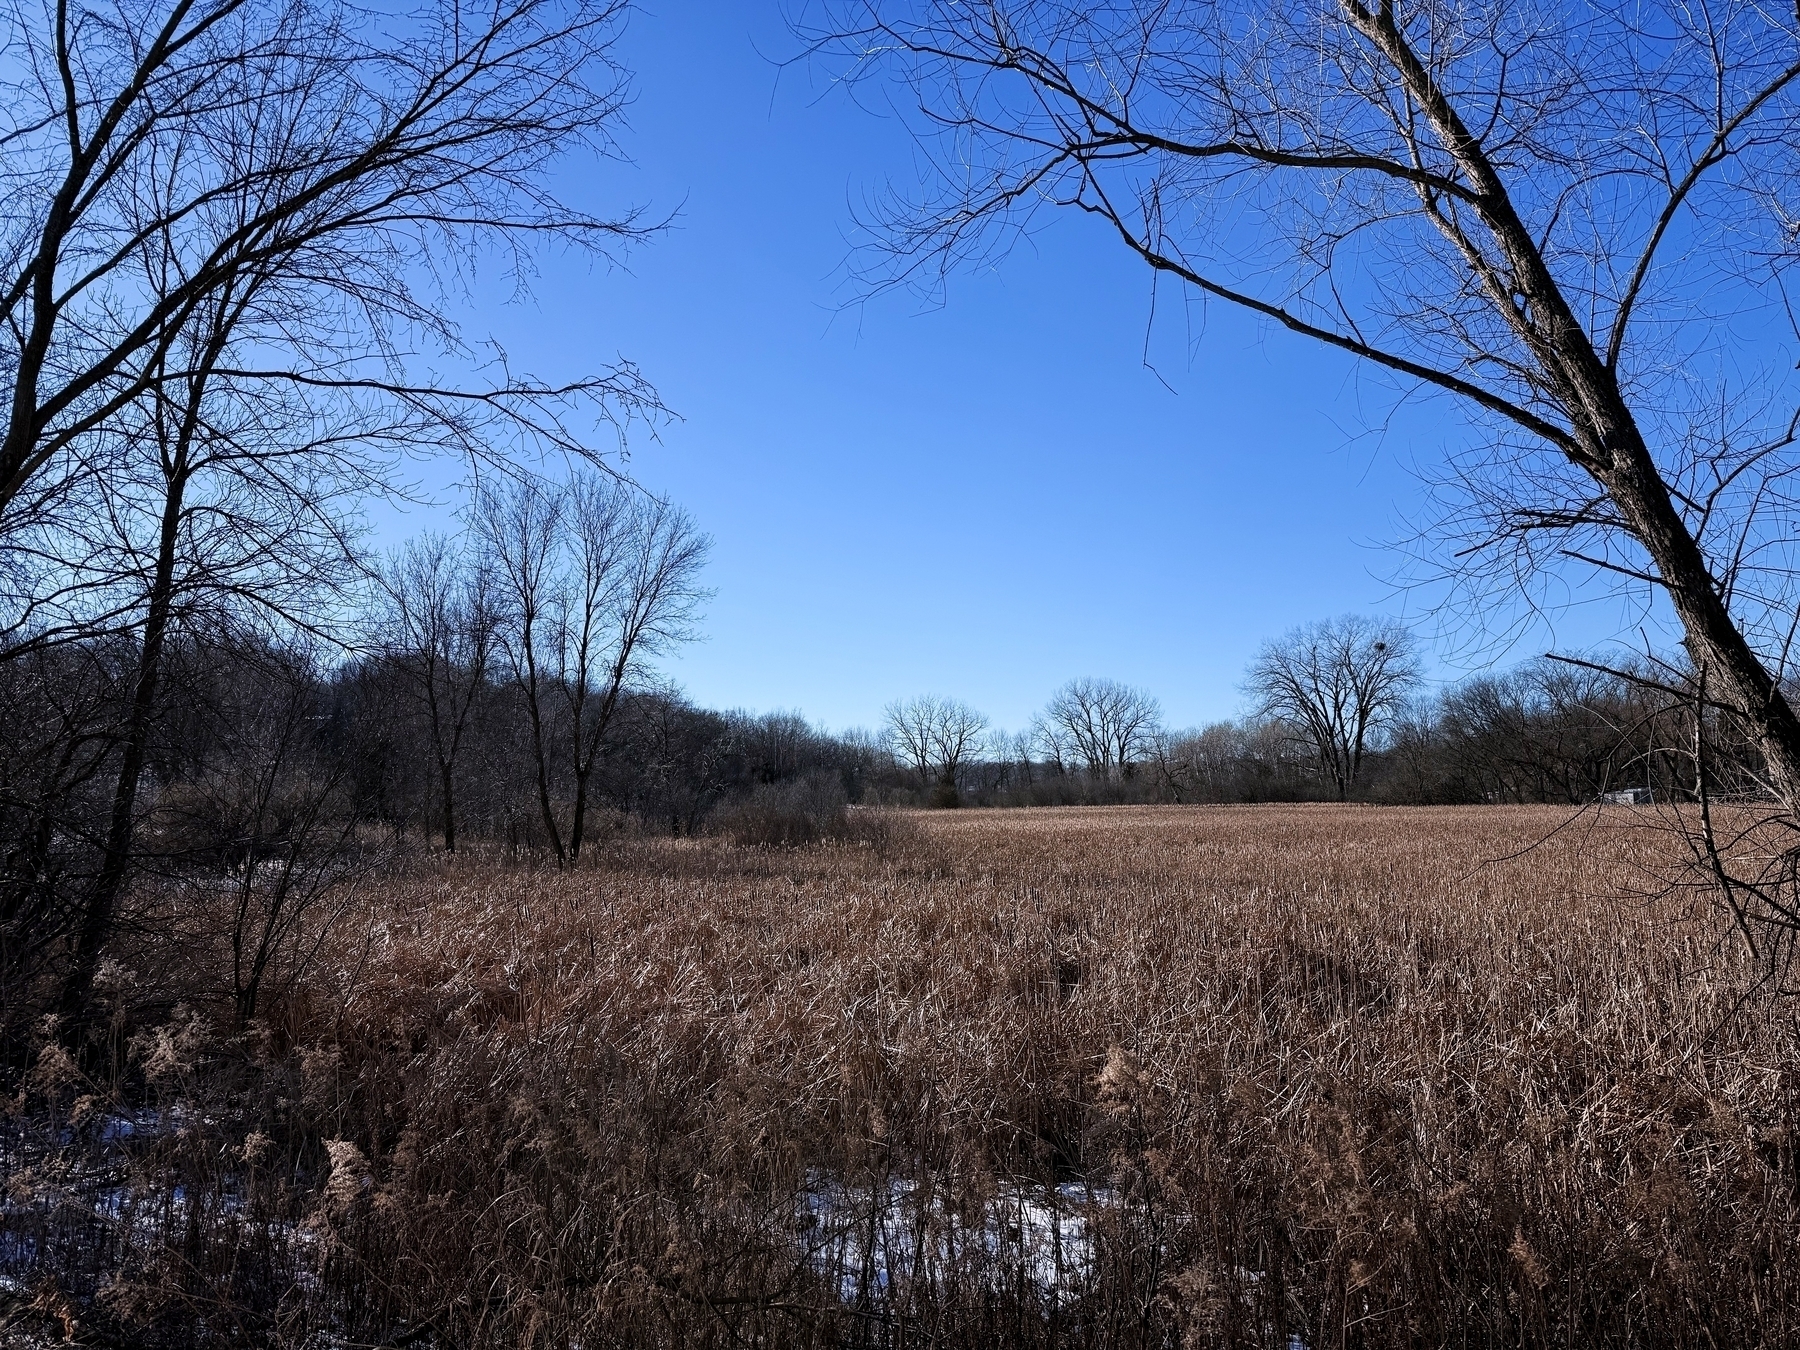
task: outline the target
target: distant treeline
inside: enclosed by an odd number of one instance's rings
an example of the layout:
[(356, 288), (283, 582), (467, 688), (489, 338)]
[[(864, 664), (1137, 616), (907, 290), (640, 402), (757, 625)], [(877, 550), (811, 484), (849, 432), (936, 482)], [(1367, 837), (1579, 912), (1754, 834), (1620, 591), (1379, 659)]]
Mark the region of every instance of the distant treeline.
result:
[[(1476, 676), (1429, 697), (1412, 694), (1371, 728), (1359, 774), (1342, 794), (1310, 728), (1294, 718), (1261, 714), (1177, 732), (1150, 721), (1137, 731), (1123, 760), (1108, 765), (1067, 753), (1054, 712), (1070, 695), (1066, 688), (1026, 734), (991, 737), (986, 753), (957, 768), (957, 800), (970, 805), (1025, 806), (1150, 802), (1215, 804), (1350, 799), (1399, 804), (1592, 803), (1604, 793), (1648, 788), (1658, 800), (1691, 796), (1695, 785), (1691, 704), (1642, 671), (1603, 669), (1539, 657), (1503, 673)], [(946, 795), (891, 758), (867, 778), (900, 801), (944, 803)], [(1712, 765), (1714, 790), (1755, 793), (1754, 761), (1740, 749)]]
[[(1153, 699), (1104, 681), (1076, 681), (1026, 733), (993, 733), (962, 705), (927, 699), (889, 709), (891, 725), (925, 702), (973, 720), (949, 765), (934, 761), (928, 737), (915, 755), (896, 731), (829, 733), (796, 714), (708, 710), (657, 686), (621, 688), (600, 731), (576, 724), (572, 692), (547, 677), (535, 713), (521, 683), (508, 675), (439, 669), (435, 692), (420, 653), (389, 649), (329, 667), (304, 651), (245, 638), (186, 639), (167, 652), (165, 696), (146, 748), (139, 849), (148, 863), (280, 853), (372, 837), (440, 846), (472, 838), (520, 852), (568, 850), (580, 792), (587, 841), (623, 829), (687, 835), (730, 824), (748, 803), (781, 801), (828, 816), (847, 804), (1011, 806), (1134, 803), (1240, 803), (1329, 799), (1339, 795), (1304, 727), (1271, 715), (1176, 732), (1160, 726)], [(1691, 791), (1695, 767), (1681, 727), (1686, 708), (1628, 676), (1541, 659), (1407, 702), (1373, 734), (1352, 798), (1391, 803), (1590, 802), (1607, 791), (1646, 786), (1660, 796)], [(122, 643), (65, 645), (0, 667), (0, 743), (12, 792), (0, 805), (8, 904), (14, 913), (100, 865), (121, 746), (109, 732), (129, 701), (137, 654)], [(1109, 751), (1070, 735), (1071, 707), (1096, 694), (1133, 694), (1140, 716)], [(454, 700), (457, 749), (446, 773), (439, 720)]]

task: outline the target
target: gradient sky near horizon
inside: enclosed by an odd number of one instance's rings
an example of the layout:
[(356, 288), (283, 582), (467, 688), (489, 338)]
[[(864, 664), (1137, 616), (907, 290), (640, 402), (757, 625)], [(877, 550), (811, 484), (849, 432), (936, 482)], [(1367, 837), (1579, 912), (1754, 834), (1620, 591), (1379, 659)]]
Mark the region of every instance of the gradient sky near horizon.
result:
[[(675, 213), (672, 229), (614, 270), (550, 258), (527, 303), (482, 305), (467, 331), (495, 335), (516, 367), (554, 379), (626, 356), (642, 368), (680, 419), (631, 441), (630, 473), (685, 506), (715, 539), (705, 637), (665, 668), (693, 699), (708, 706), (798, 710), (830, 728), (876, 724), (887, 701), (926, 691), (963, 697), (1003, 726), (1022, 726), (1056, 686), (1075, 675), (1106, 675), (1150, 688), (1176, 727), (1236, 715), (1242, 671), (1262, 640), (1308, 620), (1350, 611), (1420, 619), (1422, 636), (1438, 636), (1427, 595), (1396, 590), (1393, 544), (1420, 515), (1424, 490), (1414, 465), (1430, 465), (1463, 429), (1443, 401), (1414, 402), (1392, 417), (1393, 391), (1343, 359), (1217, 306), (1199, 309), (1166, 284), (1154, 298), (1149, 274), (1087, 220), (1056, 219), (994, 270), (955, 277), (941, 305), (894, 293), (856, 304), (847, 275), (858, 207), (917, 175), (915, 150), (899, 121), (864, 112), (805, 69), (776, 66), (794, 48), (775, 0), (651, 0), (633, 19), (621, 51), (637, 90), (622, 145), (630, 164), (570, 164), (558, 189), (585, 204)], [(1604, 605), (1532, 632), (1501, 659), (1611, 636), (1620, 620)], [(384, 525), (383, 533), (433, 523), (423, 511)], [(1468, 669), (1439, 659), (1440, 679)], [(1454, 625), (1440, 651), (1470, 634)]]

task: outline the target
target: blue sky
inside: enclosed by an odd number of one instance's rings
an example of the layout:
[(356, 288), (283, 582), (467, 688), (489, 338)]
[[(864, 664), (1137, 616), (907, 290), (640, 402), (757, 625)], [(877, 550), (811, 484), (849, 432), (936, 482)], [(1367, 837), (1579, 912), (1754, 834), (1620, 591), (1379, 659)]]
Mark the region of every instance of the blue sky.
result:
[[(666, 668), (695, 700), (714, 707), (794, 708), (833, 728), (875, 724), (888, 700), (926, 691), (963, 697), (1003, 726), (1022, 726), (1056, 686), (1075, 675), (1106, 675), (1150, 688), (1178, 727), (1236, 714), (1240, 674), (1261, 640), (1305, 621), (1347, 611), (1419, 617), (1423, 597), (1394, 590), (1392, 543), (1418, 515), (1423, 489), (1411, 465), (1433, 462), (1460, 429), (1450, 406), (1428, 401), (1388, 417), (1393, 391), (1344, 360), (1217, 306), (1196, 309), (1165, 284), (1153, 311), (1150, 275), (1087, 221), (1058, 219), (993, 271), (955, 278), (942, 306), (894, 293), (857, 305), (847, 276), (857, 207), (916, 174), (913, 148), (897, 121), (871, 115), (772, 58), (793, 50), (773, 0), (655, 0), (635, 18), (623, 49), (638, 90), (623, 143), (630, 165), (570, 165), (560, 190), (583, 203), (676, 212), (673, 229), (616, 270), (549, 258), (530, 303), (484, 307), (468, 327), (498, 336), (517, 367), (555, 378), (625, 356), (640, 365), (681, 419), (631, 443), (630, 472), (686, 507), (715, 539), (705, 637)], [(1541, 631), (1511, 655), (1543, 649)]]

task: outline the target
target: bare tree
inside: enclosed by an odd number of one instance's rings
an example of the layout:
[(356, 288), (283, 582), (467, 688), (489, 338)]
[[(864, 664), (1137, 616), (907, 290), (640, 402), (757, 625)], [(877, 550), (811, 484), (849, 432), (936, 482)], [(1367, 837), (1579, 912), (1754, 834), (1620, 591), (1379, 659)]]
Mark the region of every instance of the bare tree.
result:
[(578, 471), (567, 486), (571, 570), (558, 607), (557, 647), (559, 684), (568, 702), (569, 752), (575, 787), (569, 838), (570, 858), (579, 858), (593, 773), (622, 693), (632, 680), (645, 676), (647, 661), (692, 638), (694, 618), (708, 594), (698, 583), (711, 543), (679, 508), (609, 477)]
[(550, 777), (548, 706), (550, 674), (543, 657), (552, 621), (547, 615), (555, 583), (563, 504), (559, 495), (534, 479), (514, 479), (482, 493), (476, 503), (476, 525), (493, 560), (500, 620), (499, 639), (527, 711), (540, 819), (560, 866), (566, 859), (566, 849), (554, 809)]
[(1708, 698), (1743, 726), (1790, 817), (1800, 810), (1800, 721), (1785, 691), (1796, 630), (1795, 421), (1778, 392), (1789, 358), (1771, 330), (1786, 323), (1796, 235), (1792, 169), (1800, 142), (1800, 22), (1792, 11), (1727, 2), (1645, 13), (1639, 5), (1551, 6), (1438, 0), (1249, 4), (1170, 0), (822, 0), (806, 33), (849, 77), (893, 72), (917, 100), (920, 132), (940, 164), (939, 191), (878, 221), (896, 279), (932, 281), (953, 263), (1002, 253), (1041, 209), (1064, 207), (1092, 216), (1158, 275), (1356, 358), (1407, 388), (1449, 394), (1486, 434), (1478, 449), (1452, 457), (1445, 525), (1460, 535), (1462, 564), (1515, 585), (1571, 565), (1666, 594)]
[(1279, 718), (1292, 724), (1316, 754), (1320, 772), (1331, 784), (1339, 800), (1346, 800), (1357, 782), (1369, 744), (1420, 683), (1420, 665), (1414, 637), (1397, 623), (1349, 615), (1295, 629), (1280, 640), (1266, 643), (1248, 672), (1246, 687), (1262, 716)]
[(1034, 752), (1036, 748), (1036, 738), (1031, 729), (1020, 731), (995, 731), (990, 738), (990, 754), (1003, 768), (1003, 783), (1015, 777), (1020, 785), (1030, 787), (1035, 780)]
[(476, 703), (487, 687), (497, 624), (492, 582), (485, 558), (460, 553), (455, 542), (440, 534), (429, 533), (408, 544), (389, 564), (381, 581), (386, 599), (384, 647), (424, 714), (438, 776), (445, 851), (456, 851), (455, 765)]
[[(390, 401), (435, 423), (443, 440), (475, 451), (496, 421), (579, 454), (587, 448), (562, 415), (577, 403), (625, 414), (654, 405), (654, 396), (628, 365), (556, 387), (501, 371), (500, 380), (467, 385), (416, 375), (407, 367), (421, 337), (449, 354), (467, 354), (447, 300), (471, 262), (493, 248), (512, 252), (520, 276), (540, 239), (605, 250), (643, 235), (632, 215), (608, 219), (563, 205), (546, 189), (544, 171), (557, 156), (581, 147), (604, 150), (624, 100), (623, 78), (611, 55), (625, 0), (507, 0), (478, 13), (444, 2), (401, 14), (330, 0), (172, 0), (133, 7), (21, 1), (5, 12), (10, 57), (0, 83), (0, 317), (0, 528), (55, 514), (63, 493), (87, 473), (86, 438), (183, 369), (170, 358), (195, 319), (254, 276), (283, 314), (220, 370), (241, 380)], [(150, 240), (165, 257), (171, 285), (139, 286), (140, 254)]]
[(1081, 678), (1069, 682), (1053, 695), (1043, 714), (1043, 722), (1076, 748), (1092, 777), (1110, 782), (1126, 775), (1133, 764), (1151, 748), (1151, 743), (1162, 722), (1158, 700), (1146, 692), (1109, 679)]
[(1065, 728), (1049, 720), (1040, 712), (1034, 718), (1026, 734), (1033, 750), (1047, 760), (1057, 777), (1070, 773), (1070, 763), (1078, 754)]
[(980, 751), (988, 723), (984, 716), (960, 700), (928, 695), (890, 704), (884, 712), (884, 726), (894, 753), (918, 775), (922, 787), (935, 787), (933, 801), (952, 806), (959, 799), (957, 786), (960, 769)]
[[(684, 512), (621, 481), (579, 469), (560, 486), (519, 479), (485, 495), (477, 517), (494, 554), (502, 597), (502, 640), (530, 718), (542, 821), (560, 863), (580, 857), (593, 778), (622, 694), (647, 672), (649, 661), (691, 638), (698, 610), (709, 594), (698, 582), (711, 543)], [(551, 783), (558, 764), (566, 768), (573, 794), (566, 833), (553, 804)]]
[(891, 702), (883, 712), (883, 731), (894, 756), (917, 775), (921, 787), (929, 786), (934, 765), (933, 729), (939, 700), (934, 696), (920, 696), (908, 700)]
[(947, 802), (956, 802), (958, 777), (963, 767), (980, 752), (988, 724), (985, 716), (959, 700), (939, 700), (933, 731), (933, 743), (941, 794)]

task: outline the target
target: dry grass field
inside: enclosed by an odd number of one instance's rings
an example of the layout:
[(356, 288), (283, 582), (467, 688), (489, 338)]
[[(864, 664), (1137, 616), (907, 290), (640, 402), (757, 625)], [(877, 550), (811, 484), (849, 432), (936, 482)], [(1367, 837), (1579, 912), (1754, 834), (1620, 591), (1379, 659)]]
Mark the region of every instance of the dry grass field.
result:
[(13, 1262), (15, 1319), (143, 1344), (506, 1346), (1779, 1346), (1800, 1343), (1800, 1064), (1791, 1009), (1745, 993), (1746, 973), (1716, 919), (1637, 897), (1667, 842), (1634, 811), (1581, 820), (1544, 808), (1390, 809), (1306, 806), (935, 813), (912, 818), (885, 845), (758, 851), (711, 840), (624, 842), (576, 874), (467, 858), (423, 865), (364, 900), (266, 1022), (235, 1032), (201, 1000), (123, 1039), (150, 1100), (128, 1110), (46, 1058), (14, 1110), (10, 1147), (25, 1150), (32, 1120), (72, 1121), (13, 1176), (2, 1237)]

